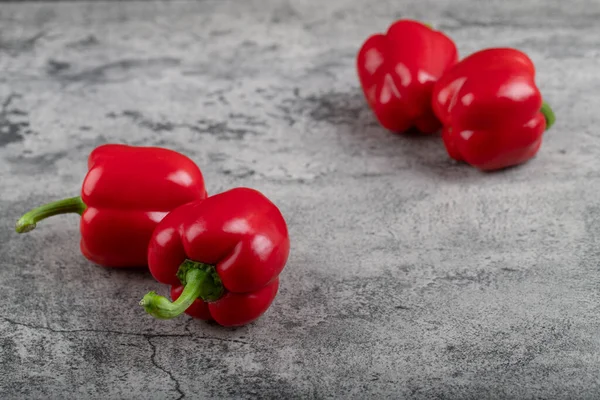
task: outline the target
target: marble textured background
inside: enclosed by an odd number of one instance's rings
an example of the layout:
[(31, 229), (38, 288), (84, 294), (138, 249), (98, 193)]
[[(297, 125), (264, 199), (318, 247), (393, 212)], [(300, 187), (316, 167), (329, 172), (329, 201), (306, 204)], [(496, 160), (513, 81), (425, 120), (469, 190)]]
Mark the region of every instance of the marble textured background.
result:
[[(600, 397), (600, 215), (600, 142), (597, 128), (600, 102), (600, 2), (593, 0), (549, 1), (403, 0), (377, 1), (341, 0), (228, 0), (191, 2), (0, 3), (0, 291), (0, 398), (100, 399), (267, 398), (559, 399)], [(152, 320), (136, 303), (150, 288), (166, 293), (146, 272), (108, 270), (88, 263), (78, 252), (78, 217), (68, 216), (48, 220), (27, 236), (14, 234), (13, 224), (23, 211), (41, 203), (77, 194), (86, 170), (86, 156), (95, 146), (107, 142), (160, 145), (187, 153), (202, 167), (211, 194), (236, 186), (256, 187), (277, 203), (288, 220), (293, 246), (277, 300), (257, 323), (238, 329), (225, 329), (183, 317), (169, 321)], [(522, 167), (487, 175), (447, 160), (440, 138), (397, 137), (378, 127), (363, 100), (355, 77), (354, 56), (363, 39), (400, 17), (423, 18), (455, 39), (462, 55), (489, 46), (514, 46), (527, 52), (538, 66), (538, 85), (559, 116), (536, 159)]]

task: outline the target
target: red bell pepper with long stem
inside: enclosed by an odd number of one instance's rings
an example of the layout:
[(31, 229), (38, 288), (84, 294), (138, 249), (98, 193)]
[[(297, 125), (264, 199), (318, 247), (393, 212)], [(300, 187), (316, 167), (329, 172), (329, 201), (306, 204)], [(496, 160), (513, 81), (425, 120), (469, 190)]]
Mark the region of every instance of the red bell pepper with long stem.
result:
[(164, 284), (171, 285), (171, 295), (173, 302), (153, 292), (146, 294), (140, 303), (150, 315), (160, 319), (174, 318), (184, 312), (193, 317), (206, 320), (213, 320), (224, 326), (239, 326), (254, 321), (269, 308), (278, 291), (279, 275), (286, 263), (290, 245), (287, 226), (279, 209), (260, 192), (247, 188), (235, 188), (200, 201), (189, 203), (170, 212), (157, 226), (152, 236), (148, 249), (149, 269), (156, 280)]
[(415, 128), (423, 133), (432, 133), (438, 131), (441, 126), (431, 107), (431, 97), (434, 83), (452, 66), (458, 62), (458, 52), (455, 44), (449, 37), (425, 24), (411, 20), (399, 20), (392, 24), (386, 34), (374, 34), (364, 42), (357, 56), (356, 65), (360, 83), (367, 101), (379, 122), (384, 128), (399, 133)]
[(168, 212), (185, 203), (203, 199), (207, 196), (201, 171), (191, 159), (175, 151), (156, 147), (140, 147), (117, 144), (109, 144), (96, 147), (88, 157), (88, 171), (82, 185), (81, 196), (56, 201), (31, 210), (22, 216), (16, 224), (16, 232), (23, 233), (33, 230), (38, 222), (53, 215), (75, 213), (81, 215), (80, 229), (81, 233), (80, 248), (84, 256), (96, 264), (108, 267), (142, 267), (147, 265), (147, 247), (154, 228)]
[(548, 104), (543, 101), (541, 94), (535, 83), (535, 67), (530, 58), (524, 53), (516, 49), (508, 48), (492, 48), (479, 51), (467, 57), (448, 71), (435, 85), (432, 101), (434, 111), (444, 125), (442, 136), (447, 151), (450, 157), (456, 160), (465, 162), (482, 170), (496, 170), (524, 163), (536, 155), (542, 143), (543, 133), (552, 126), (555, 120), (554, 113)]

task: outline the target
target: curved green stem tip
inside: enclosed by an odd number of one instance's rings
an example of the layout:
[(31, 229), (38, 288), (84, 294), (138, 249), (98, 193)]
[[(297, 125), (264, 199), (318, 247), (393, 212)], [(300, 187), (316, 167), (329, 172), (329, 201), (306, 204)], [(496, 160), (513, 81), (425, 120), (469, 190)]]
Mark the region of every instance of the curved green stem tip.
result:
[(195, 300), (199, 298), (207, 302), (215, 301), (221, 298), (224, 293), (224, 287), (218, 274), (214, 266), (189, 260), (185, 260), (179, 268), (177, 275), (184, 287), (183, 291), (176, 301), (172, 302), (168, 299), (152, 291), (146, 294), (139, 303), (144, 308), (146, 312), (158, 319), (168, 319), (173, 318), (181, 314), (193, 304)]
[(555, 123), (556, 119), (555, 115), (552, 109), (548, 103), (544, 102), (543, 103), (543, 104), (540, 111), (541, 111), (545, 118), (546, 122), (546, 130), (550, 129), (551, 126)]
[(38, 222), (46, 218), (56, 215), (70, 213), (75, 213), (82, 215), (86, 208), (86, 206), (80, 196), (64, 199), (49, 203), (36, 208), (29, 211), (18, 220), (15, 227), (16, 233), (24, 233), (35, 229)]

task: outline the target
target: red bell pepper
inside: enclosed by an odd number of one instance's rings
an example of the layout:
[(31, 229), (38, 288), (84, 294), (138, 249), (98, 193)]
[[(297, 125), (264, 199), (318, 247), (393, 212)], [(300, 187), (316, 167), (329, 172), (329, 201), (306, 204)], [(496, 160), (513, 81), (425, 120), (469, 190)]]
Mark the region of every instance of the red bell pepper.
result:
[(431, 109), (431, 97), (434, 84), (442, 74), (458, 61), (458, 52), (455, 44), (449, 37), (420, 22), (409, 20), (399, 20), (391, 25), (386, 34), (376, 34), (368, 38), (361, 47), (357, 57), (357, 71), (364, 95), (379, 122), (384, 128), (399, 133), (415, 128), (423, 133), (434, 133), (442, 127)]
[(509, 48), (491, 48), (474, 53), (449, 70), (435, 85), (432, 101), (435, 113), (444, 125), (442, 136), (447, 151), (450, 157), (456, 160), (465, 162), (482, 170), (496, 170), (523, 163), (535, 156), (541, 145), (544, 131), (550, 128), (555, 121), (555, 117), (549, 105), (543, 102), (542, 97), (535, 83), (535, 70), (533, 62), (526, 54), (518, 50)]
[(160, 319), (174, 318), (184, 312), (193, 317), (206, 320), (213, 320), (223, 326), (237, 326), (249, 323), (261, 316), (270, 306), (278, 290), (279, 281), (278, 276), (285, 266), (289, 252), (289, 238), (286, 223), (279, 209), (262, 194), (255, 190), (247, 188), (235, 188), (200, 201), (193, 202), (175, 209), (160, 222), (153, 233), (148, 249), (149, 268), (156, 281), (172, 286), (171, 295), (173, 302), (153, 292), (146, 294), (140, 303), (150, 315)]
[(39, 221), (54, 215), (68, 213), (77, 213), (81, 215), (80, 229), (81, 233), (80, 249), (84, 256), (96, 264), (108, 267), (139, 267), (147, 265), (147, 248), (152, 233), (157, 224), (172, 209), (189, 202), (203, 199), (207, 196), (201, 171), (191, 159), (172, 150), (153, 147), (138, 147), (116, 144), (106, 144), (93, 150), (88, 159), (88, 171), (82, 186), (81, 196), (56, 201), (34, 209), (23, 215), (16, 224), (16, 231), (20, 233), (31, 231)]

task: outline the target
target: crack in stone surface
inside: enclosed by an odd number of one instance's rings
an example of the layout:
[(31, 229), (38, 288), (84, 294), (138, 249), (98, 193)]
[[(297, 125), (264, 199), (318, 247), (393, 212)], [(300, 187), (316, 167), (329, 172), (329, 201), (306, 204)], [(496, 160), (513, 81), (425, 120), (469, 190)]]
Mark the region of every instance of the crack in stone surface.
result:
[(179, 395), (176, 400), (180, 400), (185, 397), (185, 393), (181, 389), (179, 381), (175, 377), (171, 372), (163, 367), (158, 363), (156, 359), (157, 351), (156, 345), (152, 341), (152, 337), (146, 337), (147, 340), (152, 350), (151, 359), (152, 364), (158, 369), (166, 373), (169, 378), (173, 382), (175, 386), (175, 390)]
[(185, 330), (189, 333), (177, 334), (178, 333), (170, 334), (164, 334), (142, 333), (119, 331), (115, 330), (89, 329), (77, 329), (71, 330), (57, 329), (47, 326), (40, 326), (19, 322), (4, 316), (0, 316), (0, 319), (10, 324), (24, 327), (35, 330), (46, 330), (51, 332), (68, 334), (73, 333), (103, 333), (149, 338), (174, 337), (184, 337), (203, 340), (211, 340), (234, 343), (245, 344), (245, 345), (249, 344), (248, 342), (236, 339), (232, 339), (194, 335), (189, 329), (189, 328)]

